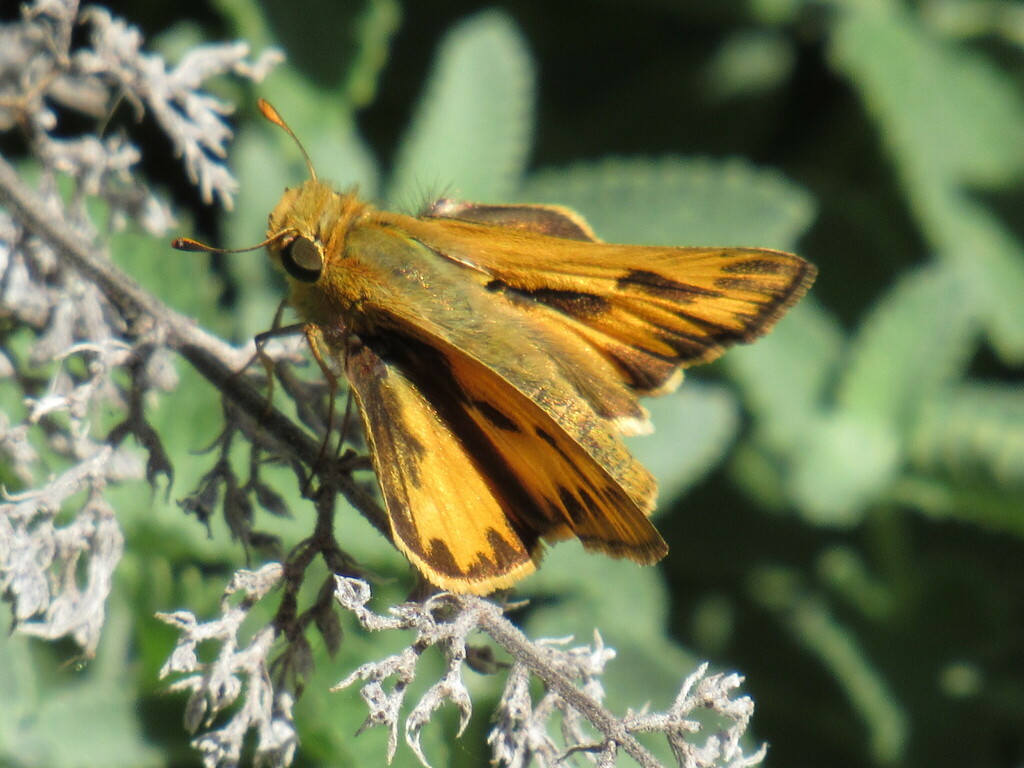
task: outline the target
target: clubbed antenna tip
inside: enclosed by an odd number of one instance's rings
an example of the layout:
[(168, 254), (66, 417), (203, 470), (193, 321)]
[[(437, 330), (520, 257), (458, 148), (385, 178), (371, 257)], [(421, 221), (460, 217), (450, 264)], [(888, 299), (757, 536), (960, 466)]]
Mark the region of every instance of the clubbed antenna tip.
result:
[(314, 182), (318, 179), (307, 152), (295, 134), (272, 105), (263, 98), (259, 98), (257, 103), (262, 115), (269, 121), (283, 129), (292, 139), (299, 149), (304, 159), (311, 178)]

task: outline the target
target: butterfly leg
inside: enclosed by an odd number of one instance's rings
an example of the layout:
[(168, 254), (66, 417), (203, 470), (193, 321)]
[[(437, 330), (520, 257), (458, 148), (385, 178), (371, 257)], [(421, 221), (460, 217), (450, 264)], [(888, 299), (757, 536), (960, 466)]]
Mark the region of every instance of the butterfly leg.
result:
[[(329, 407), (327, 416), (325, 434), (314, 468), (319, 467), (325, 456), (334, 419), (337, 392), (338, 388), (338, 377), (328, 364), (321, 351), (321, 346), (326, 344), (322, 329), (314, 323), (306, 323), (302, 329), (312, 354), (327, 382), (329, 391)], [(346, 421), (348, 416), (348, 407), (346, 407)]]
[(266, 331), (256, 334), (254, 338), (255, 348), (255, 354), (238, 373), (239, 374), (248, 368), (254, 361), (259, 360), (267, 375), (267, 396), (266, 409), (268, 413), (272, 405), (275, 365), (274, 361), (265, 350), (266, 344), (270, 339), (300, 333), (304, 328), (304, 324), (294, 324), (286, 326), (281, 326), (281, 319), (287, 301), (282, 301), (278, 306), (272, 322), (271, 328)]

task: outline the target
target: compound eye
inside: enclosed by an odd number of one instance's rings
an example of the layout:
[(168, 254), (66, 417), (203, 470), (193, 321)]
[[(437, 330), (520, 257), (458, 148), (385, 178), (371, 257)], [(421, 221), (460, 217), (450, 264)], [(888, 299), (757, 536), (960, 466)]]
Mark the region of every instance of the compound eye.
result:
[(287, 273), (298, 281), (309, 283), (314, 283), (318, 281), (323, 269), (323, 255), (319, 243), (304, 237), (297, 237), (281, 250), (282, 265)]

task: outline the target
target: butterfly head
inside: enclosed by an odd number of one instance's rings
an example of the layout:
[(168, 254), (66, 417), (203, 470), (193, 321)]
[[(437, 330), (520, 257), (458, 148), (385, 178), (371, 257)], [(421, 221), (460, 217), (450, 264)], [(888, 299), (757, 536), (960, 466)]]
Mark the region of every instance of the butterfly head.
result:
[(293, 279), (301, 283), (315, 283), (319, 280), (325, 265), (324, 235), (325, 231), (321, 220), (326, 197), (333, 195), (331, 190), (318, 181), (310, 180), (298, 187), (287, 189), (269, 217), (267, 237), (267, 245), (271, 260)]
[(326, 269), (343, 252), (346, 235), (357, 219), (370, 208), (359, 200), (355, 192), (340, 194), (316, 179), (311, 179), (294, 188), (287, 189), (270, 216), (266, 241), (272, 261), (297, 282), (310, 284), (318, 282)]

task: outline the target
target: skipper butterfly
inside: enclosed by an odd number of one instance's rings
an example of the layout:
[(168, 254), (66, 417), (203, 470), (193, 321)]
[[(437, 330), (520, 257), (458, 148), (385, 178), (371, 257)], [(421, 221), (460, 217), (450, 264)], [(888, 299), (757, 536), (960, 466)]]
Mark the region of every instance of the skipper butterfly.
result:
[[(648, 518), (656, 503), (654, 477), (627, 451), (621, 436), (652, 431), (638, 396), (668, 393), (679, 384), (684, 367), (713, 360), (734, 343), (750, 342), (764, 333), (811, 287), (816, 268), (793, 254), (763, 249), (630, 246), (600, 242), (578, 213), (550, 205), (491, 205), (438, 200), (415, 217), (376, 209), (352, 192), (340, 193), (318, 180), (307, 157), (311, 179), (286, 191), (270, 216), (266, 245), (273, 263), (285, 272), (290, 288), (288, 302), (301, 319), (311, 350), (328, 373), (324, 356), (338, 360), (356, 400), (396, 545), (431, 583), (447, 590), (484, 594), (509, 586), (535, 570), (545, 542), (577, 537), (587, 549), (649, 565), (666, 555), (668, 547)], [(295, 138), (276, 111), (261, 99), (261, 112)], [(177, 245), (187, 250), (207, 249), (194, 241), (178, 240)]]

